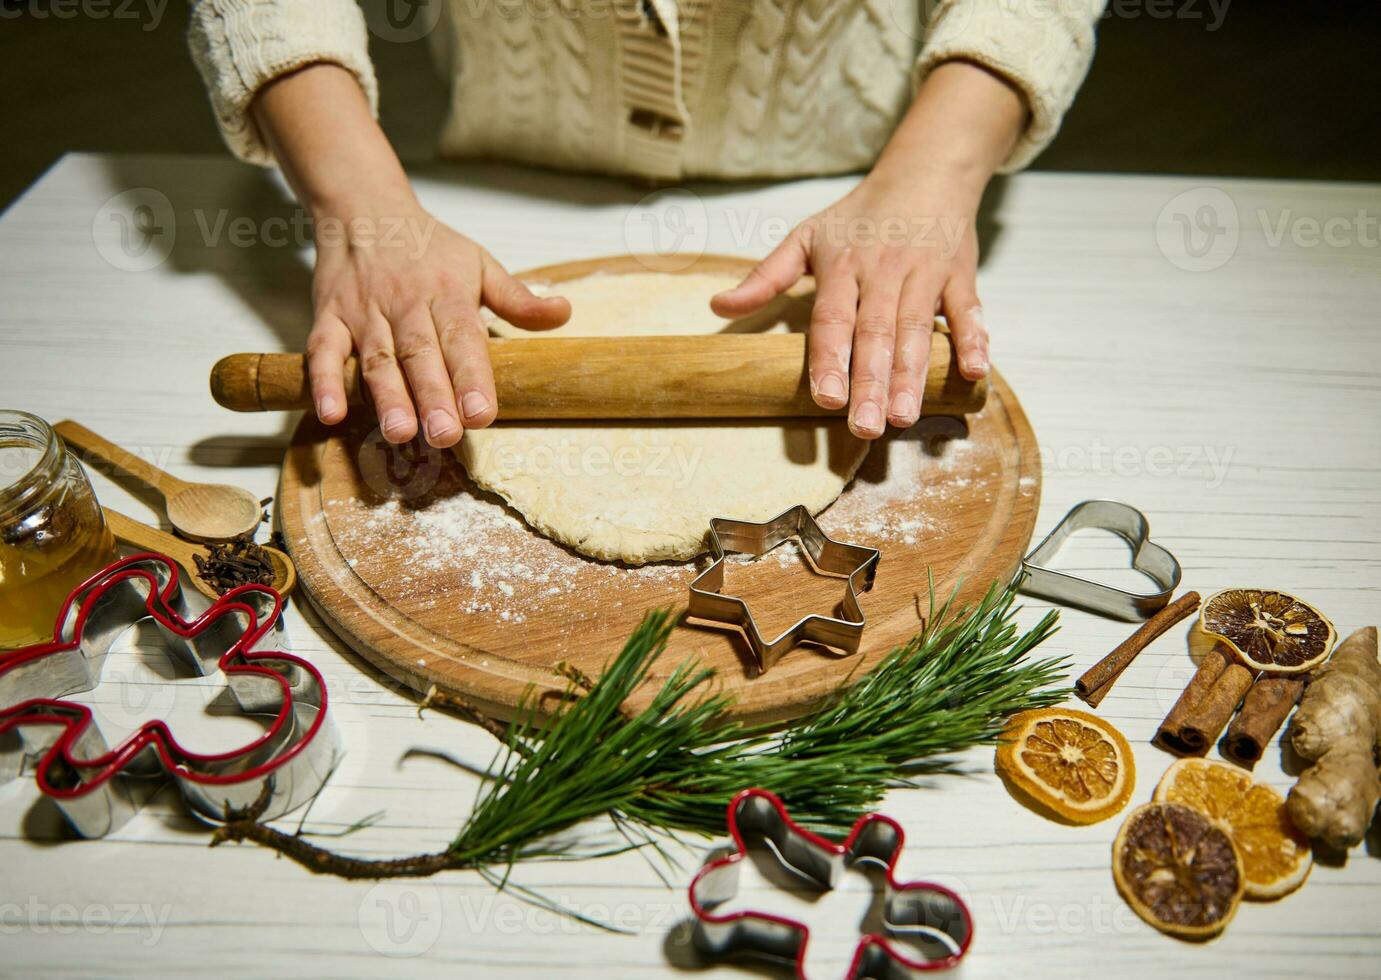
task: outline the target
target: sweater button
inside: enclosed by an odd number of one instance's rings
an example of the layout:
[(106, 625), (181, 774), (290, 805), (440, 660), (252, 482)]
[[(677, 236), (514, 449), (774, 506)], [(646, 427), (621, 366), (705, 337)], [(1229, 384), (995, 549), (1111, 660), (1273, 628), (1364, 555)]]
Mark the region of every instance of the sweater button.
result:
[(635, 108), (629, 113), (629, 122), (632, 126), (646, 131), (657, 138), (680, 139), (684, 132), (684, 125), (679, 119), (647, 109)]

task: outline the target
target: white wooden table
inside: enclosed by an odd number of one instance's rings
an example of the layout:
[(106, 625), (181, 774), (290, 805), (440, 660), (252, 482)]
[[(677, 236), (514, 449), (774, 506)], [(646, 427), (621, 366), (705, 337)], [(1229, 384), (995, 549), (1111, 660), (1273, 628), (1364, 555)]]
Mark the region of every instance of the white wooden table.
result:
[[(1186, 588), (1264, 585), (1293, 591), (1319, 604), (1345, 632), (1381, 617), (1381, 434), (1381, 252), (1381, 186), (1027, 174), (1009, 181), (995, 208), (980, 285), (994, 333), (993, 354), (1027, 407), (1046, 458), (1042, 530), (1079, 499), (1105, 495), (1138, 504), (1186, 567)], [(499, 895), (472, 873), (378, 886), (319, 878), (252, 846), (214, 849), (166, 790), (115, 836), (96, 843), (71, 840), (28, 776), (0, 788), (0, 973), (224, 973), (646, 976), (686, 970), (684, 886), (701, 855), (687, 851), (669, 889), (641, 856), (519, 868), (516, 879), (572, 907), (634, 930), (613, 936)], [(206, 394), (207, 367), (227, 351), (299, 349), (309, 323), (310, 252), (294, 242), (293, 207), (272, 177), (223, 159), (66, 157), (0, 219), (0, 404), (80, 421), (187, 477), (238, 483), (269, 496), (293, 419), (225, 413)], [(1118, 975), (1375, 975), (1381, 950), (1381, 863), (1359, 848), (1344, 867), (1318, 867), (1303, 891), (1277, 904), (1244, 906), (1224, 938), (1205, 946), (1184, 945), (1144, 927), (1115, 894), (1108, 853), (1119, 819), (1081, 830), (1054, 825), (1013, 803), (992, 773), (988, 750), (965, 758), (975, 774), (889, 795), (886, 807), (910, 832), (901, 872), (945, 880), (966, 894), (978, 920), (968, 977)], [(487, 245), (513, 269), (658, 245), (763, 255), (784, 227), (841, 194), (849, 178), (673, 195), (640, 205), (645, 192), (617, 183), (494, 167), (419, 174), (425, 205)], [(483, 766), (494, 744), (481, 729), (435, 714), (418, 719), (414, 702), (366, 670), (296, 603), (288, 616), (293, 647), (324, 670), (347, 755), (307, 822), (327, 832), (383, 810), (382, 822), (339, 843), (360, 854), (395, 855), (443, 847), (468, 813), (479, 780), (434, 753)], [(155, 648), (131, 644), (90, 699), (114, 739), (150, 716), (172, 714), (194, 746), (224, 746), (242, 721), (202, 713), (217, 688), (162, 679)], [(1183, 635), (1175, 630), (1140, 658), (1101, 708), (1135, 743), (1143, 802), (1169, 760), (1147, 741), (1189, 673)], [(837, 974), (853, 948), (858, 889), (822, 903), (812, 965)], [(1080, 671), (1109, 650), (1130, 628), (1074, 611), (1045, 651), (1067, 653)], [(142, 255), (120, 249), (120, 215), (152, 201), (155, 235)], [(105, 503), (154, 520), (148, 505), (102, 477), (97, 489)], [(1120, 548), (1092, 540), (1073, 559), (1083, 568), (1118, 563)], [(1274, 746), (1257, 772), (1282, 790), (1290, 785)], [(722, 965), (706, 975), (742, 975)]]

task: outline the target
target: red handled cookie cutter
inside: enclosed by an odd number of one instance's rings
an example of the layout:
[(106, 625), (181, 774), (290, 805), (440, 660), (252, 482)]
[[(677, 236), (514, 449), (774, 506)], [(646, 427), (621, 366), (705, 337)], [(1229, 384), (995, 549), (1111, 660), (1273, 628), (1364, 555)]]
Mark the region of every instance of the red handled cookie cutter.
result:
[[(275, 819), (307, 802), (320, 791), (337, 758), (338, 737), (327, 717), (327, 689), (321, 674), (309, 663), (285, 652), (281, 596), (270, 588), (250, 585), (234, 589), (200, 612), (206, 601), (180, 585), (178, 566), (164, 555), (141, 554), (115, 562), (74, 589), (59, 612), (52, 642), (0, 655), (0, 785), (33, 767), (39, 789), (57, 804), (79, 835), (96, 838), (117, 829), (136, 811), (127, 781), (165, 775), (175, 782), (191, 812), (210, 823), (223, 822), (227, 808), (242, 810), (257, 802), (268, 802), (261, 819)], [(193, 676), (220, 672), (242, 712), (265, 719), (264, 734), (231, 752), (203, 756), (180, 747), (165, 721), (149, 721), (110, 751), (88, 707), (63, 698), (98, 686), (105, 657), (118, 637), (144, 619), (152, 619), (178, 666)]]
[[(704, 866), (690, 883), (689, 898), (696, 922), (693, 937), (699, 951), (714, 958), (750, 953), (791, 962), (797, 976), (804, 979), (804, 959), (810, 934), (806, 923), (762, 910), (719, 911), (736, 895), (741, 862), (746, 858), (745, 835), (749, 833), (763, 837), (783, 866), (823, 890), (832, 889), (848, 866), (869, 861), (885, 869), (883, 931), (864, 934), (858, 942), (846, 977), (909, 980), (924, 973), (954, 967), (964, 957), (972, 941), (973, 923), (967, 906), (952, 890), (933, 883), (896, 881), (895, 867), (904, 845), (904, 830), (895, 820), (877, 813), (859, 818), (842, 844), (836, 844), (795, 824), (778, 796), (766, 790), (752, 787), (737, 794), (728, 806), (728, 827), (736, 850)], [(918, 947), (900, 948), (894, 939), (908, 936), (934, 943), (946, 952), (925, 958)]]

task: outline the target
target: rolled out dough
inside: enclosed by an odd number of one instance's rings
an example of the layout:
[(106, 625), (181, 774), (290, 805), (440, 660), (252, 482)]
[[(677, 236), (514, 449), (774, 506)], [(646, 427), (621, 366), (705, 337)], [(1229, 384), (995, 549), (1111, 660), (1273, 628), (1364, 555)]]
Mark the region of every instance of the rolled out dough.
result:
[[(844, 420), (801, 420), (788, 422), (674, 423), (501, 423), (465, 434), (459, 448), (460, 459), (475, 483), (504, 497), (533, 527), (577, 551), (596, 558), (639, 564), (655, 560), (689, 559), (705, 551), (709, 520), (717, 516), (763, 521), (800, 502), (816, 513), (834, 501), (860, 466), (870, 444), (849, 434)], [(649, 273), (596, 275), (560, 284), (559, 292), (570, 300), (574, 312), (569, 324), (541, 336), (715, 333), (727, 329), (786, 330), (799, 324), (800, 303), (779, 303), (777, 315), (731, 324), (708, 311), (709, 296), (737, 282), (731, 275)], [(534, 336), (496, 320), (490, 330), (499, 337)]]

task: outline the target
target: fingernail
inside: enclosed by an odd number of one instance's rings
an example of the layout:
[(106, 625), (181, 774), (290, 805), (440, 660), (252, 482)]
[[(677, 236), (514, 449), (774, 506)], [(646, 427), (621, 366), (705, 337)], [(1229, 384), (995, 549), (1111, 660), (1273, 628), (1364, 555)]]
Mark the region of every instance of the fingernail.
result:
[(854, 416), (854, 424), (857, 429), (868, 432), (875, 431), (881, 427), (881, 414), (878, 406), (871, 402), (866, 402), (858, 408)]
[(401, 436), (407, 427), (407, 414), (400, 409), (395, 409), (387, 412), (380, 422), (381, 428), (385, 435), (391, 436), (396, 435)]
[(817, 390), (820, 396), (829, 399), (841, 399), (845, 397), (846, 391), (843, 381), (837, 374), (827, 374), (820, 380)]
[(466, 418), (472, 418), (485, 412), (489, 407), (489, 402), (485, 395), (477, 391), (469, 391), (462, 397), (462, 409)]
[(976, 375), (980, 377), (985, 376), (988, 370), (988, 364), (985, 358), (975, 355), (965, 359), (965, 370), (972, 375)]
[(334, 412), (336, 408), (336, 401), (334, 397), (330, 395), (324, 395), (318, 401), (316, 407), (318, 417), (323, 419)]
[(893, 398), (890, 411), (891, 416), (909, 423), (915, 420), (918, 415), (918, 405), (914, 396), (908, 392), (903, 392)]
[(429, 440), (434, 442), (448, 437), (455, 432), (455, 423), (452, 417), (443, 410), (437, 409), (428, 415), (426, 423), (426, 429)]

